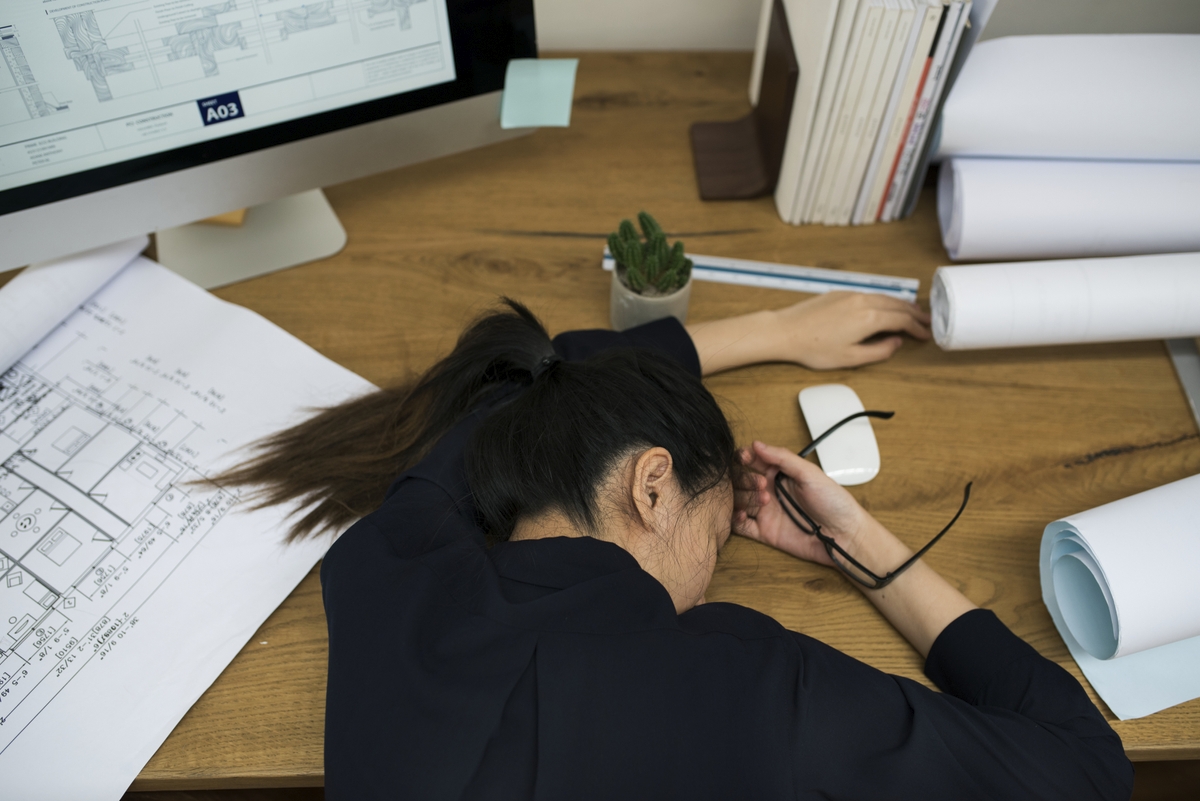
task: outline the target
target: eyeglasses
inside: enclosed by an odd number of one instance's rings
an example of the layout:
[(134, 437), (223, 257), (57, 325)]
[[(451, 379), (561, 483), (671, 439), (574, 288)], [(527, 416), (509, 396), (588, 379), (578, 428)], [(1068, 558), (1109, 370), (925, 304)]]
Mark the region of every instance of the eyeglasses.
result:
[[(957, 521), (965, 509), (969, 499), (972, 482), (967, 483), (959, 509), (949, 523), (922, 548), (900, 566), (882, 576), (873, 573), (837, 544), (835, 539), (823, 533), (820, 526), (803, 509), (784, 486), (785, 475), (781, 472), (775, 476), (775, 487), (777, 498), (785, 513), (800, 530), (820, 541), (831, 559), (843, 573), (868, 589), (880, 589), (885, 587), (917, 561), (944, 536)], [(798, 453), (801, 458), (807, 457), (818, 445), (842, 426), (858, 418), (869, 417), (887, 420), (894, 416), (894, 412), (868, 410), (849, 415), (829, 428)]]

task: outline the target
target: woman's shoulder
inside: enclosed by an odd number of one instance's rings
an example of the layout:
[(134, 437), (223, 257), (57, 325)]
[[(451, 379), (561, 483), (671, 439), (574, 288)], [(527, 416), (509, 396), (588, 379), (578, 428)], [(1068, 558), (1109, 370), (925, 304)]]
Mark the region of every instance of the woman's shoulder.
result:
[(696, 635), (727, 635), (743, 640), (763, 640), (778, 639), (783, 643), (791, 643), (792, 633), (771, 617), (755, 610), (734, 603), (714, 602), (701, 604), (679, 615), (678, 622), (682, 631)]
[(442, 483), (407, 473), (397, 481), (388, 497), (378, 509), (356, 522), (339, 537), (326, 554), (322, 575), (331, 570), (372, 570), (398, 559), (412, 559), (452, 545), (475, 547), (483, 546), (483, 534), (467, 511), (460, 507), (466, 502)]
[(585, 359), (611, 348), (626, 347), (643, 348), (657, 351), (672, 358), (697, 377), (701, 375), (700, 360), (691, 338), (684, 326), (673, 317), (667, 317), (620, 332), (608, 330), (579, 330), (562, 333), (554, 338), (553, 345), (558, 354), (569, 361)]

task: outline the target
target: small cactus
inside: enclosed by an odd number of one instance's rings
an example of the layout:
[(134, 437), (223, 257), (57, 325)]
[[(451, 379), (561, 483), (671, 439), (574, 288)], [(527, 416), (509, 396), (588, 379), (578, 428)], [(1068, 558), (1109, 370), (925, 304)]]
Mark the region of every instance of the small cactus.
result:
[(685, 257), (683, 243), (677, 241), (673, 247), (668, 246), (665, 234), (660, 226), (651, 215), (643, 211), (638, 214), (638, 220), (644, 239), (644, 243), (630, 220), (622, 220), (617, 232), (609, 234), (608, 245), (615, 261), (618, 274), (629, 289), (638, 294), (667, 295), (683, 287), (689, 279), (693, 262)]

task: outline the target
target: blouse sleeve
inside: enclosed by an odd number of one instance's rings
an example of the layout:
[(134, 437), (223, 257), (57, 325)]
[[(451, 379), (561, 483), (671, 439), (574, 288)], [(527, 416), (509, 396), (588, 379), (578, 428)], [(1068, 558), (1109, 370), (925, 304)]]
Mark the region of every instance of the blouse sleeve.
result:
[(668, 317), (620, 332), (605, 330), (585, 330), (563, 333), (556, 337), (553, 342), (556, 352), (568, 361), (582, 360), (607, 349), (618, 347), (638, 347), (656, 350), (674, 359), (696, 376), (701, 377), (701, 367), (699, 357), (691, 339), (683, 325), (675, 317)]
[[(832, 797), (951, 799), (965, 798), (1060, 799), (1129, 799), (1134, 774), (1120, 740), (1074, 678), (1009, 631), (990, 610), (972, 610), (951, 623), (937, 639), (926, 662), (926, 673), (944, 692), (939, 694), (913, 681), (879, 672), (818, 642), (796, 635), (803, 653), (804, 702), (801, 752), (821, 758), (803, 761), (802, 777)], [(887, 787), (879, 785), (879, 776), (890, 776)]]

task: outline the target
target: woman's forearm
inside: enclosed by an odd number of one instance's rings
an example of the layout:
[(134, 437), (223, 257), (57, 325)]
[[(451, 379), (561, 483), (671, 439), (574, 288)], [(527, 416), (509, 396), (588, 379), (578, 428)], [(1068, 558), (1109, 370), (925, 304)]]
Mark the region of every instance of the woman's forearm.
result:
[(708, 322), (690, 324), (685, 326), (699, 355), (703, 376), (742, 366), (779, 359), (780, 355), (774, 352), (774, 345), (779, 333), (772, 321), (776, 313), (769, 311), (761, 311)]
[[(884, 588), (873, 591), (855, 583), (906, 640), (923, 656), (927, 656), (935, 640), (947, 626), (961, 615), (977, 607), (923, 561), (919, 560)], [(859, 535), (849, 552), (879, 576), (904, 563), (914, 553), (882, 525), (870, 518), (870, 526)]]

